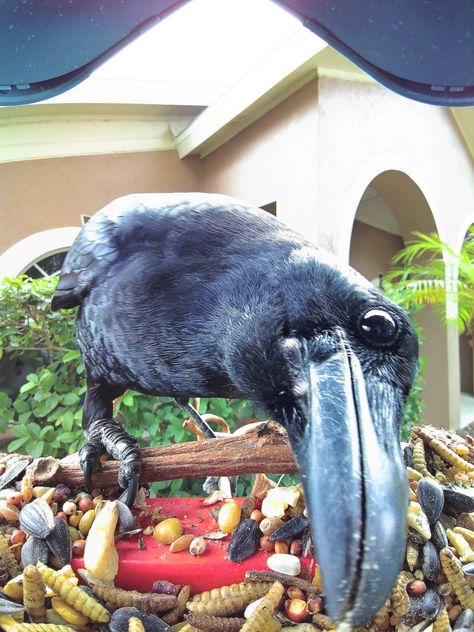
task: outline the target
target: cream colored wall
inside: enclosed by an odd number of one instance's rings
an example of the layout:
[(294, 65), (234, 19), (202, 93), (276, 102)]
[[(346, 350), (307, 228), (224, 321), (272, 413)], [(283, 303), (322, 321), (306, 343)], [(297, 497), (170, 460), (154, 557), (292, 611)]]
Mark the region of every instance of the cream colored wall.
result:
[(312, 81), (292, 96), (203, 160), (203, 173), (202, 190), (233, 195), (258, 207), (276, 200), (278, 217), (311, 239), (316, 235), (317, 211), (317, 186), (316, 179), (318, 111), (317, 104), (317, 84)]
[(115, 198), (131, 192), (198, 190), (201, 166), (199, 160), (193, 157), (180, 161), (174, 151), (156, 151), (125, 154), (114, 154), (25, 161), (0, 164), (0, 253), (23, 238), (40, 231), (65, 226), (80, 226), (80, 214), (90, 215)]
[(402, 248), (404, 244), (402, 238), (398, 236), (356, 220), (354, 223), (350, 248), (350, 265), (370, 280), (377, 278), (379, 274), (383, 274), (389, 269), (392, 256)]

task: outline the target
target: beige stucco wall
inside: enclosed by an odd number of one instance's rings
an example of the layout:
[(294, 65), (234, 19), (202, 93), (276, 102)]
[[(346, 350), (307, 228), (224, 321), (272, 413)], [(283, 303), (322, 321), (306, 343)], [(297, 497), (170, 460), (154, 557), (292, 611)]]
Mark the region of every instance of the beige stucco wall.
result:
[(259, 207), (276, 200), (278, 217), (311, 239), (316, 235), (315, 229), (317, 220), (317, 187), (316, 178), (318, 113), (317, 100), (317, 86), (314, 80), (203, 160), (203, 173), (202, 190), (233, 195)]
[(401, 237), (356, 220), (354, 223), (350, 247), (350, 265), (370, 280), (377, 278), (379, 274), (385, 273), (390, 266), (390, 261), (393, 255), (403, 247), (403, 241)]
[(21, 239), (36, 232), (63, 226), (80, 226), (80, 214), (90, 215), (118, 196), (132, 192), (194, 190), (199, 189), (200, 161), (193, 157), (180, 161), (175, 151), (156, 151), (150, 152), (70, 157), (6, 163), (0, 164), (0, 253)]

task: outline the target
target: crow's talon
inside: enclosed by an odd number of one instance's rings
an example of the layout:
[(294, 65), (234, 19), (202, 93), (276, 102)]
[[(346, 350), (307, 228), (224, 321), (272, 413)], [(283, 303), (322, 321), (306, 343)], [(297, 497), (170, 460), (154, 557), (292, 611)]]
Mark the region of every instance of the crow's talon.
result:
[(100, 470), (100, 457), (104, 450), (101, 442), (96, 438), (90, 438), (86, 444), (81, 449), (79, 453), (80, 464), (83, 471), (86, 489), (90, 491), (92, 487), (91, 480), (92, 474)]
[(92, 474), (100, 469), (100, 455), (105, 452), (109, 454), (120, 463), (118, 479), (119, 485), (126, 490), (125, 501), (129, 507), (133, 505), (139, 487), (141, 471), (141, 457), (139, 447), (136, 439), (124, 431), (118, 423), (109, 419), (100, 419), (94, 421), (89, 427), (87, 433), (88, 441), (80, 451), (80, 462), (83, 470), (86, 487), (90, 490)]

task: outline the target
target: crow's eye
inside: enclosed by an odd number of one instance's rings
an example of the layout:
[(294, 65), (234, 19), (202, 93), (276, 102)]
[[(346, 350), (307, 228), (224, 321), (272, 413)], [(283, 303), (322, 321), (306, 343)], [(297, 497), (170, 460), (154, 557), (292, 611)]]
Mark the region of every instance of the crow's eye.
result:
[(397, 322), (390, 313), (380, 308), (374, 308), (365, 312), (361, 317), (359, 321), (359, 326), (362, 336), (370, 343), (380, 346), (389, 346), (394, 343), (398, 336), (399, 330)]

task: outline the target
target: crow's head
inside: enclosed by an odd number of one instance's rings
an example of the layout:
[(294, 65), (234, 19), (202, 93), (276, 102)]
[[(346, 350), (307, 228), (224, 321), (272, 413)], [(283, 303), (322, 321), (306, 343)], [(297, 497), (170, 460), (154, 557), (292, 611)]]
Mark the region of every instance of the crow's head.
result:
[[(418, 347), (416, 335), (406, 314), (363, 278), (348, 267), (344, 268), (312, 248), (302, 247), (294, 250), (283, 266), (280, 261), (277, 284), (271, 292), (262, 291), (245, 317), (234, 367), (247, 394), (286, 426), (300, 469), (311, 520), (312, 532), (323, 580), (329, 614), (336, 620), (358, 625), (369, 620), (386, 599), (402, 563), (406, 530), (407, 483), (399, 447), (401, 419), (404, 403), (416, 372)], [(270, 306), (261, 297), (267, 295), (279, 296)]]

